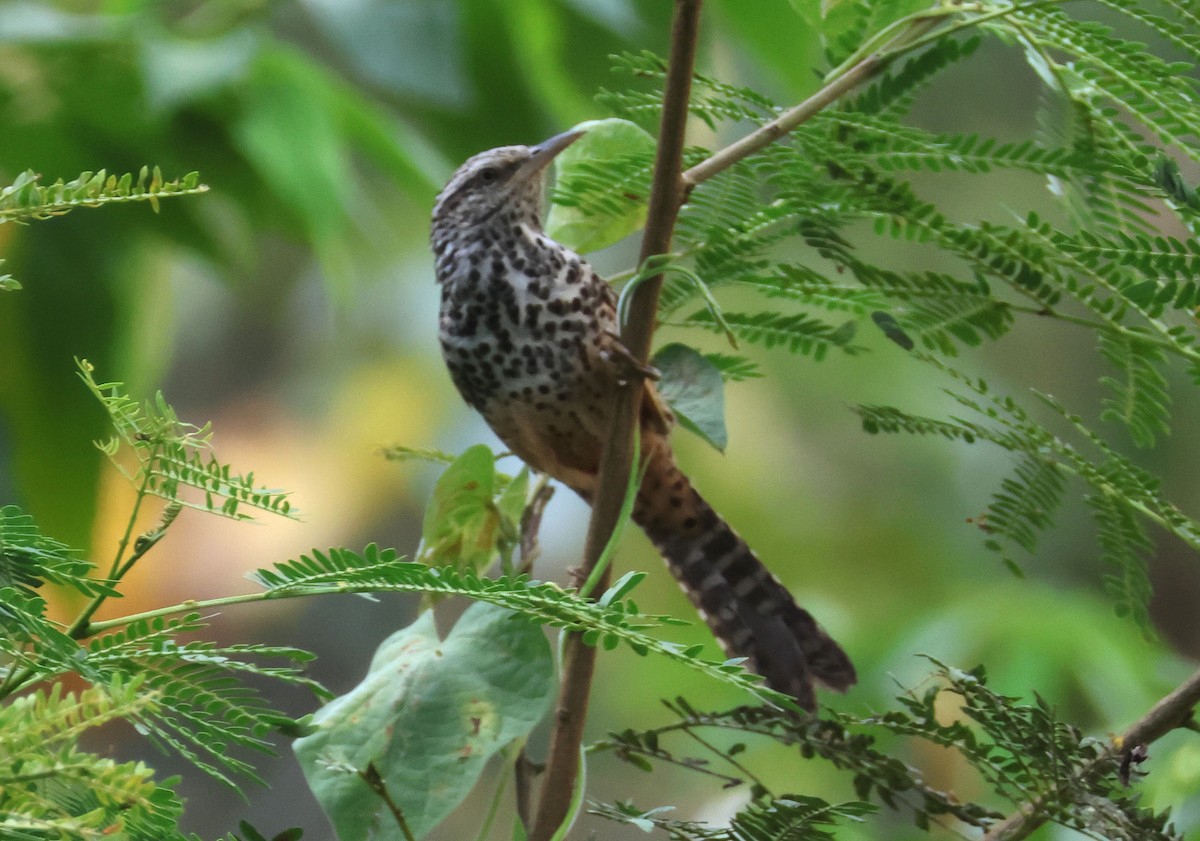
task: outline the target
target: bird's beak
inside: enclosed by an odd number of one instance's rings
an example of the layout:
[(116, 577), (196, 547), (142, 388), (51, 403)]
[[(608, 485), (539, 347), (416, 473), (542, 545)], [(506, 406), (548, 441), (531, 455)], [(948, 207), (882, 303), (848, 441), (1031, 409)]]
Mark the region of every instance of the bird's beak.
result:
[(554, 136), (543, 142), (531, 148), (531, 158), (520, 167), (519, 176), (523, 178), (528, 178), (541, 171), (559, 154), (583, 135), (585, 130), (573, 129)]

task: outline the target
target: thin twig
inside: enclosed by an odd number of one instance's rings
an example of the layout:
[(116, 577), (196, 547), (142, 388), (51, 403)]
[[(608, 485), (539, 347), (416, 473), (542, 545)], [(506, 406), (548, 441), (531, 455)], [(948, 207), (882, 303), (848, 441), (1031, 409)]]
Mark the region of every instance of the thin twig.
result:
[[(1200, 702), (1200, 669), (1186, 681), (1158, 702), (1143, 716), (1135, 722), (1120, 736), (1115, 738), (1107, 750), (1077, 773), (1077, 779), (1086, 780), (1110, 763), (1124, 751), (1140, 745), (1148, 745), (1175, 729), (1189, 726), (1195, 709)], [(1039, 797), (1021, 806), (1018, 810), (990, 828), (980, 841), (1018, 841), (1027, 837), (1048, 821), (1043, 809), (1043, 798)]]
[[(680, 175), (688, 108), (698, 35), (701, 0), (676, 0), (654, 177), (640, 263), (651, 256), (668, 252), (678, 211), (684, 197)], [(579, 754), (595, 662), (595, 650), (584, 643), (581, 634), (573, 633), (564, 642), (562, 687), (557, 704), (545, 777), (531, 841), (549, 841), (568, 816), (578, 772)], [(580, 583), (588, 580), (618, 521), (633, 463), (633, 434), (638, 415), (643, 384), (639, 378), (632, 378), (616, 393), (609, 433), (602, 455), (582, 568), (576, 578)], [(623, 326), (621, 341), (637, 361), (647, 362), (654, 328), (661, 277), (643, 282), (635, 293), (627, 323)], [(607, 570), (593, 588), (598, 592), (608, 588)]]
[(810, 97), (754, 131), (720, 150), (683, 173), (684, 189), (688, 192), (698, 184), (710, 179), (734, 164), (776, 141), (823, 110), (846, 93), (877, 73), (884, 65), (884, 60), (879, 53), (873, 53), (817, 91)]
[(394, 800), (387, 789), (385, 782), (374, 763), (370, 761), (364, 771), (358, 771), (360, 777), (370, 789), (374, 793), (381, 798), (396, 822), (404, 838), (408, 841), (415, 841), (414, 837), (400, 807)]
[(770, 790), (761, 779), (756, 775), (750, 769), (734, 758), (733, 754), (727, 751), (722, 751), (702, 737), (690, 726), (684, 726), (681, 731), (707, 749), (737, 769), (744, 777), (748, 779), (764, 792), (769, 792)]
[(957, 12), (958, 4), (952, 3), (943, 8), (913, 15), (905, 26), (898, 21), (896, 33), (882, 42), (877, 48), (844, 69), (839, 68), (829, 77), (827, 83), (808, 98), (742, 138), (723, 148), (682, 174), (682, 186), (685, 198), (693, 188), (791, 132), (852, 90), (879, 73), (898, 57), (922, 45), (948, 16)]
[(554, 487), (548, 483), (548, 477), (542, 476), (536, 485), (530, 501), (526, 507), (521, 519), (519, 544), (520, 554), (520, 563), (516, 570), (517, 574), (531, 574), (534, 563), (539, 553), (538, 537), (542, 518), (546, 507), (554, 492)]

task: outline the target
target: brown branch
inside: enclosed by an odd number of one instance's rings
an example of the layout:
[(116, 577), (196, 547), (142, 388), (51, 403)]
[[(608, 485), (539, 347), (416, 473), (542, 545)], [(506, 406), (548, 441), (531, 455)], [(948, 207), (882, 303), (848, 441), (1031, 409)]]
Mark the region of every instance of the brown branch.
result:
[(803, 124), (855, 88), (879, 73), (903, 53), (923, 43), (923, 39), (945, 19), (940, 15), (926, 17), (914, 17), (909, 24), (873, 51), (830, 80), (807, 99), (784, 112), (780, 116), (718, 151), (682, 174), (684, 199), (695, 186), (713, 177), (738, 162), (781, 138)]
[[(649, 205), (648, 221), (642, 243), (642, 259), (669, 251), (676, 219), (683, 197), (681, 177), (683, 146), (698, 35), (701, 0), (676, 0), (655, 170)], [(569, 634), (564, 644), (562, 686), (556, 709), (545, 776), (531, 841), (548, 841), (567, 817), (577, 778), (581, 744), (595, 662), (595, 650), (584, 643), (580, 633)], [(602, 456), (582, 567), (576, 575), (577, 584), (587, 581), (617, 525), (633, 463), (634, 433), (643, 388), (641, 379), (633, 377), (616, 393), (609, 433)], [(646, 280), (635, 290), (627, 323), (623, 327), (621, 341), (636, 359), (644, 363), (648, 359), (662, 281), (660, 277)], [(595, 586), (597, 593), (607, 588), (609, 577), (606, 569)]]
[[(1175, 729), (1189, 725), (1195, 708), (1200, 704), (1200, 669), (1185, 682), (1159, 701), (1142, 717), (1135, 722), (1120, 736), (1115, 738), (1107, 750), (1081, 770), (1077, 775), (1080, 780), (1089, 778), (1125, 751), (1140, 745), (1148, 745)], [(1043, 811), (1043, 798), (1039, 797), (1021, 806), (1018, 810), (990, 828), (980, 841), (1018, 841), (1027, 837), (1049, 820)]]
[(775, 119), (720, 150), (685, 172), (682, 177), (687, 191), (718, 174), (734, 164), (774, 142), (814, 116), (851, 90), (880, 71), (887, 64), (879, 53), (873, 53), (820, 89), (807, 99), (786, 111)]
[[(781, 137), (878, 72), (916, 38), (936, 25), (936, 21), (919, 21), (842, 73), (804, 102), (683, 174), (683, 154), (702, 0), (676, 0), (655, 168), (639, 264), (651, 257), (669, 253), (678, 212), (693, 187)], [(595, 662), (595, 650), (584, 644), (580, 633), (568, 634), (564, 644), (561, 691), (556, 708), (543, 787), (530, 841), (549, 841), (567, 817), (577, 777), (581, 744)], [(633, 377), (614, 394), (614, 410), (601, 459), (582, 567), (574, 575), (576, 587), (588, 581), (618, 522), (633, 462), (634, 437), (643, 389), (641, 379)], [(662, 283), (662, 275), (646, 279), (633, 290), (628, 319), (622, 328), (621, 341), (634, 360), (644, 366), (649, 357)], [(610, 577), (607, 568), (598, 578), (593, 592), (606, 590)]]
[(396, 822), (398, 827), (406, 841), (416, 841), (409, 827), (401, 809), (391, 796), (382, 777), (374, 763), (370, 762), (365, 770), (358, 772), (359, 777), (365, 782), (372, 792), (381, 798)]

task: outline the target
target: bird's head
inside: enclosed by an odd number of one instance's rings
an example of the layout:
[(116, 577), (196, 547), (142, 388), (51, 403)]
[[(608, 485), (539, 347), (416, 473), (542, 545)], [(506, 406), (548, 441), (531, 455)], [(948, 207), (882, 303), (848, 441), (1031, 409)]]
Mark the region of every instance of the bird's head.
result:
[(478, 226), (484, 224), (502, 209), (509, 214), (539, 227), (546, 179), (546, 168), (557, 155), (583, 135), (582, 130), (572, 130), (557, 135), (535, 146), (516, 145), (495, 148), (474, 155), (459, 168), (437, 197), (433, 213), (435, 231), (440, 226)]

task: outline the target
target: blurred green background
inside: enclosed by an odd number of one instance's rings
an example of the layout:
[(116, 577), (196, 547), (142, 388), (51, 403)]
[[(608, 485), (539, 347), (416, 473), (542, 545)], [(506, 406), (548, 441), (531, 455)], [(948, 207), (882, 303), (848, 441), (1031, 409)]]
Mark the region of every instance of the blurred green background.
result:
[[(383, 460), (380, 449), (392, 443), (456, 451), (492, 436), (456, 395), (436, 351), (436, 294), (426, 240), (432, 198), (458, 162), (484, 147), (537, 141), (582, 120), (607, 116), (593, 94), (624, 81), (609, 74), (611, 52), (665, 49), (671, 4), (660, 0), (215, 0), (0, 2), (0, 183), (32, 168), (48, 181), (102, 168), (118, 173), (157, 163), (169, 179), (197, 169), (212, 190), (202, 197), (165, 201), (158, 216), (142, 205), (80, 211), (45, 223), (0, 226), (0, 256), (25, 290), (0, 296), (0, 502), (15, 502), (35, 516), (43, 530), (106, 561), (132, 496), (90, 442), (104, 433), (102, 413), (74, 376), (74, 356), (143, 395), (161, 387), (186, 420), (215, 421), (217, 455), (272, 486), (292, 489), (305, 521), (239, 525), (187, 513), (133, 578), (123, 611), (249, 589), (242, 574), (314, 547), (380, 542), (412, 553), (435, 470)], [(724, 457), (679, 432), (681, 459), (701, 489), (854, 655), (863, 681), (848, 697), (826, 700), (856, 711), (884, 708), (900, 689), (920, 687), (929, 668), (918, 652), (967, 668), (983, 661), (1000, 690), (1027, 696), (1034, 688), (1092, 733), (1117, 732), (1180, 679), (1200, 652), (1200, 574), (1183, 546), (1161, 541), (1153, 559), (1155, 642), (1117, 618), (1101, 592), (1096, 547), (1082, 506), (1069, 504), (1021, 581), (1004, 569), (971, 524), (1010, 465), (985, 447), (864, 435), (848, 407), (859, 401), (933, 412), (947, 408), (938, 384), (885, 340), (867, 334), (871, 353), (822, 361), (757, 353), (768, 378), (732, 385), (727, 392), (731, 444)], [(313, 674), (337, 692), (354, 685), (378, 641), (414, 616), (415, 600), (347, 597), (232, 611), (213, 620), (220, 638), (293, 644), (318, 652)], [(705, 5), (701, 69), (791, 104), (816, 85), (820, 47), (786, 0), (711, 0)], [(264, 768), (273, 788), (230, 792), (120, 730), (105, 730), (92, 747), (145, 758), (165, 772), (185, 771), (186, 828), (213, 837), (247, 818), (267, 832), (298, 824), (317, 840), (330, 832), (286, 748)], [(992, 43), (923, 94), (912, 118), (924, 127), (1022, 139), (1035, 135), (1037, 82), (1017, 51)], [(1035, 386), (1094, 417), (1100, 371), (1086, 334), (1067, 327), (1022, 322), (1008, 336), (960, 361), (1011, 393)], [(590, 733), (666, 722), (657, 698), (684, 694), (696, 706), (730, 706), (744, 700), (675, 667), (620, 651), (601, 657)], [(589, 778), (594, 800), (632, 797), (644, 808), (674, 803), (683, 817), (719, 819), (745, 795), (678, 770), (648, 776), (603, 756)], [(1001, 218), (1011, 210), (1053, 213), (1053, 199), (1035, 177), (924, 175), (917, 187), (963, 218)], [(1200, 745), (1176, 733), (1151, 749), (1149, 805), (1183, 804), (1176, 823), (1200, 825)], [(844, 800), (852, 796), (848, 777), (779, 749), (752, 746), (748, 757), (777, 788)], [(540, 577), (559, 579), (579, 555), (588, 510), (560, 490), (544, 525)], [(1197, 450), (1190, 435), (1177, 434), (1146, 457), (1184, 510), (1200, 509)], [(641, 535), (628, 537), (619, 565), (653, 571), (638, 598), (645, 611), (687, 614), (690, 610)], [(949, 754), (898, 746), (938, 784), (977, 796), (964, 767)], [(847, 831), (844, 837), (920, 837), (899, 816)], [(485, 793), (437, 834), (460, 839), (475, 826)], [(1178, 429), (1188, 430), (1200, 407), (1181, 379), (1176, 390)], [(626, 243), (595, 257), (605, 272), (627, 268), (636, 250)], [(592, 822), (600, 838), (642, 837), (639, 832)], [(312, 699), (297, 695), (278, 699), (293, 714), (311, 711)], [(720, 349), (708, 335), (663, 333), (660, 344), (676, 338)], [(677, 637), (713, 644), (701, 626)], [(720, 142), (698, 126), (694, 142)]]

